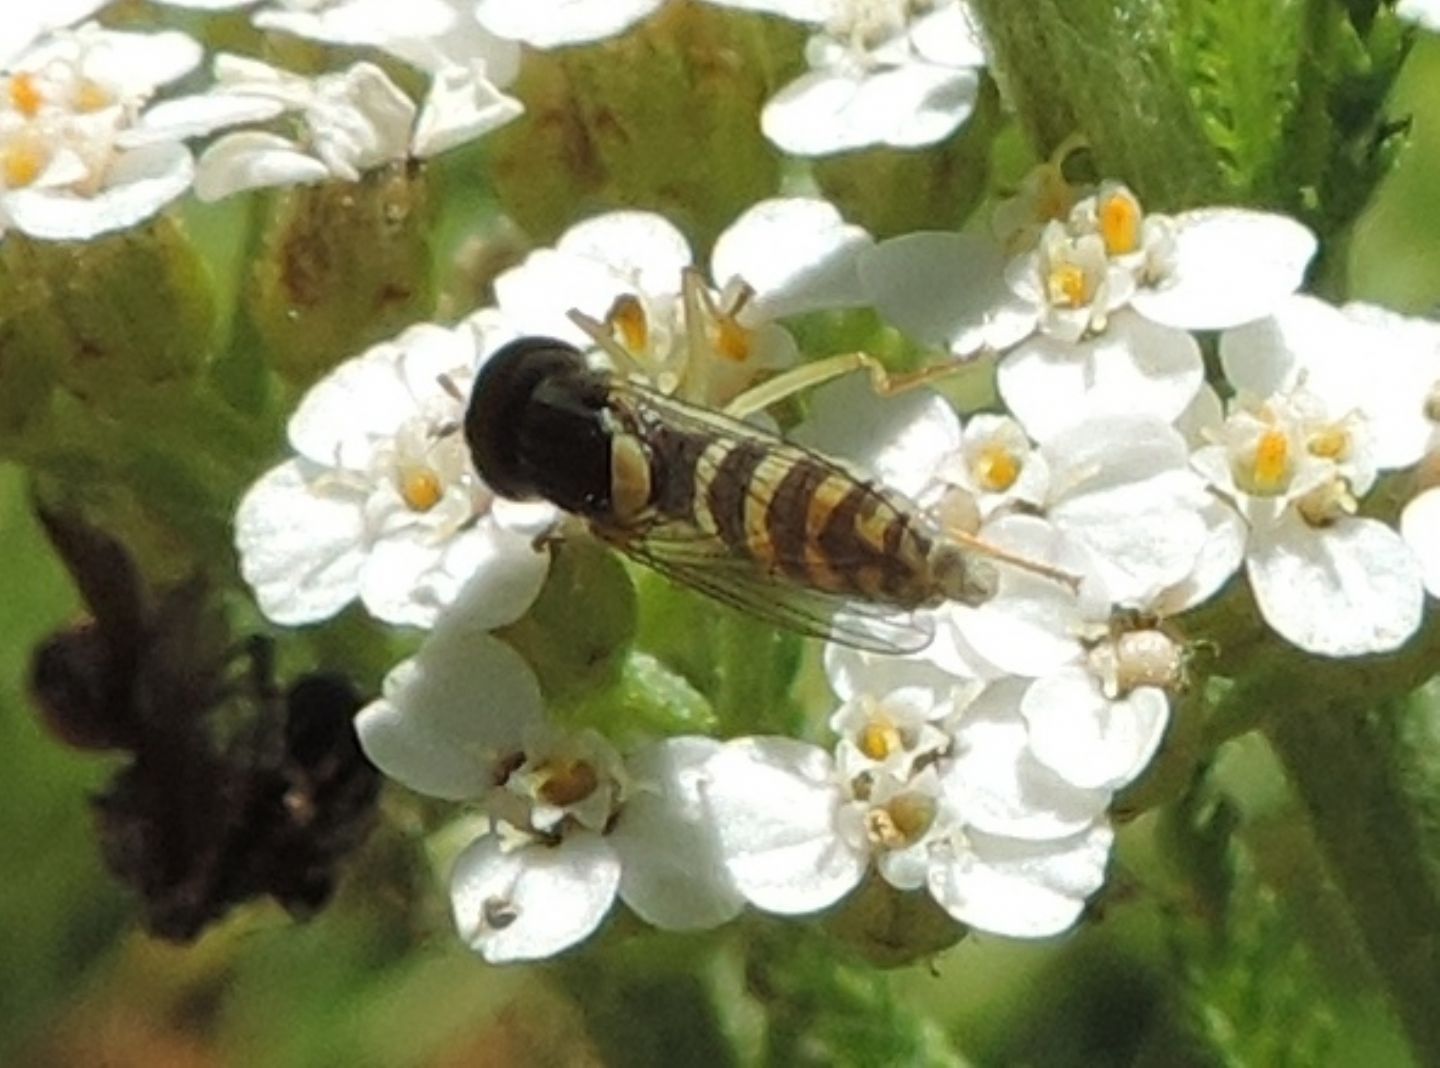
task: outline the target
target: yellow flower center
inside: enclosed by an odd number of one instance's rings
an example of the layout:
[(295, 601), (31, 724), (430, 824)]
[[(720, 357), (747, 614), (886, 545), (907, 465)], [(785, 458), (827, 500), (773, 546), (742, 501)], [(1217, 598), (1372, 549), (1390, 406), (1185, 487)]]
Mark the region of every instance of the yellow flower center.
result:
[(114, 102), (110, 93), (101, 86), (88, 80), (81, 84), (75, 98), (74, 108), (81, 113), (90, 113), (98, 111), (110, 106)]
[(1260, 493), (1273, 493), (1282, 489), (1288, 477), (1290, 468), (1290, 448), (1288, 439), (1283, 432), (1274, 429), (1263, 432), (1257, 444), (1250, 479), (1253, 489)]
[(918, 841), (930, 827), (935, 817), (935, 803), (928, 795), (899, 795), (883, 805), (870, 809), (865, 816), (867, 834), (871, 841), (887, 849), (903, 848)]
[(1051, 268), (1047, 287), (1049, 298), (1052, 304), (1072, 308), (1082, 307), (1088, 301), (1090, 293), (1085, 273), (1082, 268), (1073, 264), (1063, 263)]
[(882, 715), (876, 714), (860, 731), (856, 743), (861, 752), (870, 759), (880, 761), (903, 748), (903, 739), (901, 733), (895, 724)]
[(1135, 200), (1123, 194), (1115, 193), (1106, 198), (1100, 205), (1099, 220), (1100, 231), (1108, 254), (1112, 256), (1128, 254), (1139, 248), (1140, 214)]
[(26, 118), (34, 118), (45, 101), (33, 75), (28, 73), (17, 73), (9, 80), (8, 93), (12, 106)]
[(712, 332), (712, 342), (715, 349), (721, 356), (736, 363), (744, 363), (751, 354), (751, 333), (731, 317), (718, 319)]
[(589, 763), (579, 760), (550, 761), (538, 768), (538, 776), (542, 782), (535, 793), (541, 800), (556, 807), (565, 807), (579, 803), (591, 795), (599, 785), (599, 779), (595, 770)]
[(18, 142), (8, 146), (0, 154), (0, 173), (3, 173), (5, 187), (17, 188), (29, 185), (39, 177), (45, 166), (45, 155), (37, 144), (24, 142)]
[(647, 317), (642, 304), (635, 296), (627, 294), (616, 298), (607, 316), (607, 323), (616, 337), (627, 350), (633, 353), (644, 352), (649, 344), (649, 329)]
[(993, 443), (982, 449), (974, 465), (974, 475), (978, 483), (989, 492), (1004, 492), (1012, 487), (1018, 478), (1021, 470), (1021, 463), (1014, 453), (1002, 445)]
[(444, 494), (444, 486), (439, 476), (429, 468), (419, 467), (405, 472), (401, 478), (400, 493), (407, 506), (414, 512), (427, 512), (438, 504)]
[(1350, 436), (1343, 427), (1336, 425), (1323, 428), (1311, 435), (1307, 443), (1308, 452), (1317, 457), (1335, 461), (1344, 461), (1350, 454)]

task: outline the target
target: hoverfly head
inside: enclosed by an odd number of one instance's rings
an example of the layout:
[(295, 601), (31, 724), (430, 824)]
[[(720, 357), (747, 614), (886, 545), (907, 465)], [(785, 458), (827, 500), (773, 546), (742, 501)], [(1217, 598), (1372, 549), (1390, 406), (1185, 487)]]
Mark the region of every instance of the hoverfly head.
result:
[(610, 440), (605, 377), (589, 369), (581, 351), (564, 341), (542, 337), (522, 337), (503, 346), (480, 368), (465, 415), (464, 430), (475, 467), (488, 486), (502, 496), (520, 500), (543, 498), (570, 512), (590, 515), (609, 506)]

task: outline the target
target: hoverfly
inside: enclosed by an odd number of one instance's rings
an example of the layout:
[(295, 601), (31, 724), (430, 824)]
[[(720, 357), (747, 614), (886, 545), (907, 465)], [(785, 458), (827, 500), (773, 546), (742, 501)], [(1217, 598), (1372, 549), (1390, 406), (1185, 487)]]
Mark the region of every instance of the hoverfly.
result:
[(502, 347), (481, 367), (464, 416), (464, 431), (477, 471), (494, 492), (515, 499), (544, 499), (584, 521), (598, 538), (668, 578), (785, 629), (879, 652), (914, 652), (928, 644), (932, 632), (910, 611), (952, 599), (978, 605), (993, 595), (997, 578), (985, 554), (1062, 581), (1070, 578), (1056, 570), (944, 534), (913, 503), (852, 473), (840, 463), (725, 415), (674, 399), (588, 364), (581, 351), (563, 340), (525, 336)]

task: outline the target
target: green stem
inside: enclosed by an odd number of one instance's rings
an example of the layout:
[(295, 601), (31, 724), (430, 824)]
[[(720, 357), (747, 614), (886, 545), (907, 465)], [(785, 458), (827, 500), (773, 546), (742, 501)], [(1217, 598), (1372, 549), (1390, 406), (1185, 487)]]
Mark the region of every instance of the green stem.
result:
[(1220, 199), (1224, 183), (1217, 155), (1205, 135), (1170, 45), (1173, 32), (1167, 6), (1148, 0), (975, 0), (973, 5), (984, 27), (997, 75), (1039, 156), (1045, 157), (1072, 134), (1082, 134), (1091, 146), (1102, 174), (1127, 181), (1147, 203), (1160, 210), (1174, 210)]
[(1440, 880), (1426, 861), (1440, 850), (1440, 834), (1415, 818), (1419, 807), (1400, 768), (1393, 725), (1352, 694), (1328, 698), (1314, 689), (1293, 692), (1287, 701), (1287, 714), (1273, 717), (1264, 728), (1306, 811), (1330, 871), (1345, 899), (1419, 1063), (1440, 1065)]

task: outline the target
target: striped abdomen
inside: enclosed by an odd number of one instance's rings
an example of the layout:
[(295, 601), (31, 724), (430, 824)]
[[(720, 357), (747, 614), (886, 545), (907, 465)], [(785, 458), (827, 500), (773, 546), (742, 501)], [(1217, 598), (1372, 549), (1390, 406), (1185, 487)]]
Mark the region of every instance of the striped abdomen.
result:
[(740, 437), (662, 427), (647, 435), (652, 459), (653, 506), (661, 519), (688, 523), (719, 540), (732, 554), (751, 560), (757, 568), (799, 585), (838, 595), (915, 608), (937, 598), (928, 563), (934, 539), (907, 502), (872, 487), (835, 464), (802, 449), (765, 437)]

